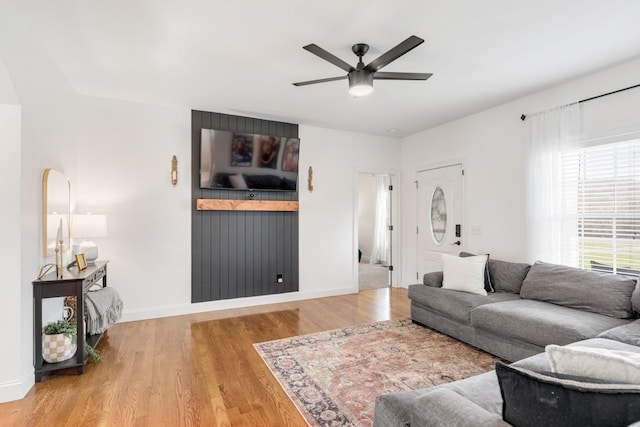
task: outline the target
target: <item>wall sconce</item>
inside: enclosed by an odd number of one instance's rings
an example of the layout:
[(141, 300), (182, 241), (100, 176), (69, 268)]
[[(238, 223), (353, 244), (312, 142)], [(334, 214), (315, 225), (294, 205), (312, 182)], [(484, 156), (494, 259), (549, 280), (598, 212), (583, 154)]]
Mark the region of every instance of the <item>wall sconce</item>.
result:
[(171, 162), (171, 184), (175, 187), (177, 184), (178, 177), (177, 164), (177, 159), (175, 155), (173, 155)]
[(308, 171), (308, 190), (309, 192), (313, 192), (314, 187), (313, 184), (313, 169), (310, 165)]

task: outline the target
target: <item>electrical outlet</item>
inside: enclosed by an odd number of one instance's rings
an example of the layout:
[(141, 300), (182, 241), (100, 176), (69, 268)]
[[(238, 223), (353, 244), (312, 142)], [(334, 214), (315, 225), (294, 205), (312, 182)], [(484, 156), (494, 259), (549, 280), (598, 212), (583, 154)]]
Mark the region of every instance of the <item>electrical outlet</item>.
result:
[(278, 284), (282, 284), (283, 282), (283, 275), (281, 274), (277, 274), (277, 278), (276, 280)]

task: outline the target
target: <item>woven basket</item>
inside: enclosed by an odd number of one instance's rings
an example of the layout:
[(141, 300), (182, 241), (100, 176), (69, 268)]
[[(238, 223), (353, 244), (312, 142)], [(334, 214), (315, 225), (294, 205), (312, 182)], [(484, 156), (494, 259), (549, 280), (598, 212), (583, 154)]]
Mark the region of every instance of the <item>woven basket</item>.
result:
[(43, 358), (46, 362), (53, 363), (64, 361), (73, 357), (76, 351), (76, 343), (73, 337), (62, 334), (47, 335), (43, 333), (42, 340), (42, 354)]

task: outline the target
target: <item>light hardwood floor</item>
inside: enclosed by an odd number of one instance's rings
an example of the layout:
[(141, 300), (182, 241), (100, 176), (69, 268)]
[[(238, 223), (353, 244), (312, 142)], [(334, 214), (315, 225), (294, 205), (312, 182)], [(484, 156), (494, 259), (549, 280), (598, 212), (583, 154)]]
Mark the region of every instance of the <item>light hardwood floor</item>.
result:
[(89, 362), (83, 375), (78, 376), (73, 373), (46, 376), (22, 400), (0, 404), (0, 425), (5, 426), (252, 426), (305, 426), (305, 422), (251, 344), (255, 343), (360, 324), (409, 316), (409, 302), (406, 288), (366, 290), (357, 294), (221, 311), (118, 324), (109, 329), (98, 346), (104, 357), (103, 363)]

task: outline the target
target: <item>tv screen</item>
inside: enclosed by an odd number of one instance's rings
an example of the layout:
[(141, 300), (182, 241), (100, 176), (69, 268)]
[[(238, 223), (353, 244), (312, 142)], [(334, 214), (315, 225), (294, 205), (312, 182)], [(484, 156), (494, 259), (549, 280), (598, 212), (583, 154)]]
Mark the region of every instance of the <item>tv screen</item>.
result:
[(255, 190), (274, 191), (297, 191), (298, 163), (300, 143), (299, 138), (289, 138), (258, 134), (202, 129), (201, 134), (200, 159), (200, 187), (210, 189)]

